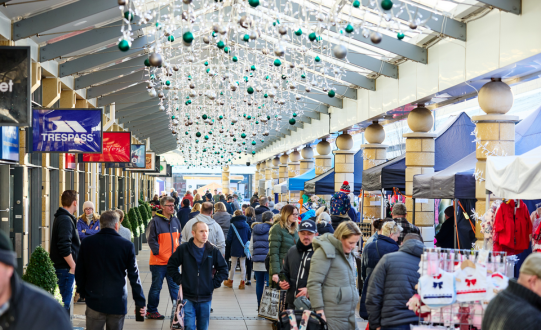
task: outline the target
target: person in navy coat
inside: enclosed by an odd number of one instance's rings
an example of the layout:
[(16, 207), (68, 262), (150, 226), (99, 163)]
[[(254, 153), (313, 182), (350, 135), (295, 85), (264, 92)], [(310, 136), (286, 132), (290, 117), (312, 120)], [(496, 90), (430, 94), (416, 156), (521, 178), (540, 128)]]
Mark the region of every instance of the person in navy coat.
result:
[(241, 281), (239, 287), (241, 290), (245, 289), (246, 269), (246, 255), (244, 252), (244, 246), (250, 241), (251, 235), (251, 230), (247, 222), (247, 218), (243, 215), (241, 210), (236, 210), (230, 221), (230, 229), (229, 229), (226, 241), (226, 246), (230, 247), (231, 263), (229, 278), (229, 280), (224, 281), (224, 286), (232, 288), (236, 265), (238, 260), (240, 261), (241, 275)]

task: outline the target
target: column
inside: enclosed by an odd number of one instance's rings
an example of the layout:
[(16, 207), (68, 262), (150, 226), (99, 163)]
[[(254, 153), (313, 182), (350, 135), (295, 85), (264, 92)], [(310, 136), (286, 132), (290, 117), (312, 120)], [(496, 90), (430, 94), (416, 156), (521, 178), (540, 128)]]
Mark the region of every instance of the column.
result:
[[(50, 165), (50, 157), (54, 157), (57, 155), (51, 154), (42, 154), (42, 211), (41, 224), (42, 228), (41, 233), (42, 234), (41, 241), (41, 245), (46, 251), (50, 251), (49, 247), (49, 243), (50, 233), (52, 229), (50, 216), (51, 212), (50, 197), (49, 195), (51, 190), (50, 188), (51, 184), (50, 179), (50, 171), (48, 168)], [(56, 205), (52, 206), (56, 208)]]
[(301, 150), (301, 156), (304, 158), (300, 160), (300, 173), (301, 175), (309, 171), (314, 168), (314, 153), (312, 148), (308, 145), (306, 147)]
[(274, 187), (274, 185), (279, 183), (279, 170), (280, 160), (279, 156), (276, 156), (276, 157), (272, 159), (272, 165), (271, 172), (272, 184)]
[(353, 175), (354, 169), (354, 157), (355, 151), (350, 150), (353, 146), (353, 141), (352, 136), (347, 133), (345, 130), (344, 133), (337, 137), (336, 141), (336, 145), (339, 150), (334, 151), (335, 157), (335, 191), (339, 191), (342, 184), (346, 181), (348, 181), (352, 192), (354, 187), (354, 179)]
[[(289, 155), (288, 172), (288, 177), (291, 178), (298, 176), (300, 173), (300, 154), (296, 149)], [(288, 197), (289, 201), (289, 203), (295, 203), (299, 201), (300, 199), (300, 193), (296, 191), (291, 191)]]
[(230, 169), (228, 165), (225, 165), (222, 169), (222, 192), (226, 197), (229, 193), (230, 183)]
[[(486, 84), (479, 90), (478, 99), (479, 105), (486, 114), (472, 117), (472, 121), (476, 123), (475, 137), (477, 145), (476, 154), (477, 161), (476, 166), (476, 172), (480, 174), (480, 178), (476, 182), (476, 210), (478, 214), (484, 214), (486, 209), (486, 192), (485, 187), (486, 161), (487, 155), (506, 155), (511, 156), (515, 155), (515, 123), (519, 120), (518, 116), (514, 116), (506, 115), (513, 105), (514, 97), (510, 87), (499, 79), (492, 78), (491, 81)], [(480, 222), (476, 222), (476, 236), (478, 240), (476, 244), (476, 249), (480, 249), (483, 245), (484, 236), (481, 232), (480, 226)]]
[[(368, 144), (361, 145), (361, 149), (363, 150), (363, 170), (366, 170), (378, 165), (386, 161), (386, 150), (388, 146), (381, 144), (385, 139), (385, 132), (383, 126), (376, 121), (375, 121), (365, 129), (364, 135)], [(363, 191), (363, 222), (371, 223), (373, 219), (381, 218), (381, 205), (375, 205), (381, 198), (381, 192), (369, 192)]]
[(260, 177), (259, 173), (260, 167), (260, 163), (257, 163), (256, 166), (256, 170), (254, 174), (253, 181), (253, 191), (254, 193), (258, 191), (259, 177)]
[[(289, 157), (286, 152), (284, 154), (280, 156), (279, 175), (279, 183), (283, 183), (283, 182), (288, 180), (288, 163)], [(287, 197), (288, 195), (287, 193), (285, 194), (280, 194), (279, 199), (280, 202), (287, 201)]]
[(267, 181), (272, 180), (272, 159), (268, 159), (267, 161), (266, 159), (265, 176), (265, 180)]
[[(421, 104), (409, 113), (407, 121), (409, 127), (414, 133), (407, 133), (403, 135), (406, 139), (406, 196), (412, 196), (413, 192), (413, 176), (419, 174), (426, 174), (434, 172), (435, 155), (435, 133), (428, 133), (432, 128), (434, 123), (434, 119), (431, 111)], [(415, 203), (415, 225), (419, 227), (426, 246), (433, 247), (434, 235), (434, 204), (433, 200), (423, 200), (427, 203)], [(406, 206), (408, 211), (407, 218), (409, 222), (413, 222), (413, 198), (406, 198)]]
[[(315, 175), (317, 176), (322, 174), (331, 169), (332, 165), (331, 147), (329, 142), (327, 142), (325, 138), (316, 145), (316, 149), (319, 155), (314, 157), (315, 159)], [(330, 195), (318, 195), (322, 198), (328, 203), (326, 204), (330, 206), (330, 200), (332, 196)]]
[(265, 180), (266, 176), (265, 174), (266, 170), (266, 163), (267, 162), (263, 161), (260, 163), (259, 178), (257, 192), (258, 190), (258, 196), (261, 197), (265, 195), (265, 191), (264, 186), (262, 188), (261, 186), (259, 182), (259, 181), (264, 180)]

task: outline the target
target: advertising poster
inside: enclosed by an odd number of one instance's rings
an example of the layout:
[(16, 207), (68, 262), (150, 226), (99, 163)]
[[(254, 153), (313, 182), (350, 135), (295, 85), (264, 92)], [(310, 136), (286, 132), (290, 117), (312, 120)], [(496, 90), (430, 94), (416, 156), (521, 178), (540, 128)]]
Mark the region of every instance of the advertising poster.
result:
[(146, 165), (146, 145), (142, 144), (131, 144), (131, 162), (127, 163), (110, 163), (106, 164), (106, 168), (132, 168), (145, 169)]
[(114, 163), (116, 162), (123, 163), (129, 163), (131, 160), (131, 132), (103, 132), (103, 150), (101, 154), (82, 154), (82, 162)]
[(0, 128), (1, 136), (1, 140), (2, 146), (0, 159), (8, 161), (12, 161), (17, 162), (19, 161), (19, 131), (18, 127), (14, 126), (2, 126)]
[(66, 153), (65, 156), (65, 169), (76, 169), (76, 160), (75, 156), (77, 155), (70, 153)]
[(102, 153), (102, 109), (33, 109), (32, 116), (32, 152), (57, 153)]
[(135, 171), (139, 171), (150, 172), (154, 171), (155, 167), (155, 159), (156, 157), (154, 152), (146, 152), (145, 155), (145, 167), (143, 168), (137, 169), (139, 168), (126, 168), (126, 170)]
[(26, 46), (0, 46), (0, 126), (30, 126), (31, 111), (31, 58), (30, 47)]

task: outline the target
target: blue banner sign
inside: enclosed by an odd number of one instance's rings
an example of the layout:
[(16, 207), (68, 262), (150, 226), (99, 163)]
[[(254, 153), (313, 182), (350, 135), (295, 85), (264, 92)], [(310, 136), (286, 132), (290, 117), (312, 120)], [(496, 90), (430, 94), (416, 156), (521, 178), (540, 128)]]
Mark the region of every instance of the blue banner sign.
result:
[(10, 161), (19, 162), (19, 132), (18, 127), (12, 126), (0, 126), (1, 138), (2, 146), (0, 159)]
[(33, 147), (31, 152), (58, 153), (102, 153), (102, 109), (33, 109), (32, 126)]

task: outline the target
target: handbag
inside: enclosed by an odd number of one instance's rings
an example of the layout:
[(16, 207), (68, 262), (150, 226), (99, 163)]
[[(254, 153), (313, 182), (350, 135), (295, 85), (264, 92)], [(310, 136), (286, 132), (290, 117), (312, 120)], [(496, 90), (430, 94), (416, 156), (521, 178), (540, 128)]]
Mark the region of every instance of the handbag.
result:
[[(271, 287), (265, 287), (260, 303), (260, 309), (259, 307), (258, 317), (264, 318), (273, 321), (279, 321), (279, 317), (281, 312), (285, 309), (286, 301), (286, 290), (278, 289)], [(276, 285), (272, 283), (272, 286)]]
[(234, 230), (241, 245), (242, 247), (243, 245), (243, 251), (246, 256), (247, 259), (251, 259), (251, 256), (250, 252), (249, 247), (250, 242), (248, 240), (245, 245), (243, 242), (236, 228), (232, 223), (231, 226)]
[(182, 285), (179, 285), (179, 290), (177, 299), (176, 303), (173, 307), (173, 314), (171, 318), (171, 330), (183, 330), (185, 329), (184, 320), (184, 307), (186, 304), (186, 300), (183, 299), (183, 296)]

